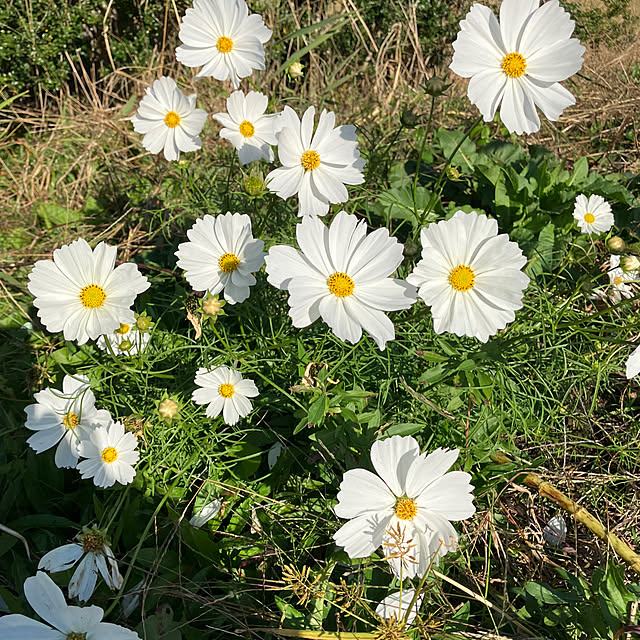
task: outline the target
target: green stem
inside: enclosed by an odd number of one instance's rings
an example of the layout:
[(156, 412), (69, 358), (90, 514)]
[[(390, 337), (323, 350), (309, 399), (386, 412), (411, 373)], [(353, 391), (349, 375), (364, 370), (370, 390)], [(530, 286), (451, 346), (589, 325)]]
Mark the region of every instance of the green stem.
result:
[(416, 195), (417, 186), (422, 160), (422, 158), (427, 137), (431, 125), (436, 99), (435, 95), (431, 97), (431, 102), (429, 114), (426, 125), (423, 130), (423, 135), (417, 160), (415, 174), (413, 184), (413, 196), (414, 212), (417, 218)]
[(443, 183), (453, 159), (462, 145), (469, 137), (471, 133), (482, 121), (483, 117), (479, 116), (466, 131), (446, 161), (444, 166), (441, 171), (433, 190), (432, 197), (420, 216), (418, 218), (418, 229), (422, 227), (427, 216), (434, 208), (436, 200), (441, 194)]

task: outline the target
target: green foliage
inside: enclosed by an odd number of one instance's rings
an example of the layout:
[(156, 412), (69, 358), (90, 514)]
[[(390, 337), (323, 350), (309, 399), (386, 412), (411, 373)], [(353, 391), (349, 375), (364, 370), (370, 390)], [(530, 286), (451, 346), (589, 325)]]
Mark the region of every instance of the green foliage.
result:
[[(116, 66), (146, 66), (153, 47), (161, 40), (163, 29), (166, 4), (164, 0), (117, 0), (109, 4), (109, 14), (105, 16), (107, 4), (101, 0), (83, 0), (79, 2), (57, 2), (53, 0), (32, 0), (28, 2), (11, 0), (0, 7), (0, 87), (4, 87), (12, 95), (27, 90), (34, 96), (42, 89), (56, 92), (72, 79), (73, 73), (67, 57), (71, 57), (77, 67), (81, 61), (86, 68), (96, 67), (100, 73), (111, 70), (103, 33), (103, 24), (107, 27), (110, 51)], [(177, 6), (182, 10), (188, 3), (178, 1)]]

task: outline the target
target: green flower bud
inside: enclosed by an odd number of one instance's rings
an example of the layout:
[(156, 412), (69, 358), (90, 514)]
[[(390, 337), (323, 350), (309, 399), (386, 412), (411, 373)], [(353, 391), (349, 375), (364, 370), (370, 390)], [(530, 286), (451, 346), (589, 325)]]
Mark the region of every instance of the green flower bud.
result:
[(606, 244), (610, 251), (616, 253), (620, 253), (626, 250), (626, 245), (623, 239), (617, 236), (613, 236), (608, 239)]

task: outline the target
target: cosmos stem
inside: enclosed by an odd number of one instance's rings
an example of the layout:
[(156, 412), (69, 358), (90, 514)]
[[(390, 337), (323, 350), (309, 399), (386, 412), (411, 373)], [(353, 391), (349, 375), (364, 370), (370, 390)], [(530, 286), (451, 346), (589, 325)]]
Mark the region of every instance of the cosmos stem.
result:
[[(440, 196), (447, 173), (454, 157), (463, 144), (470, 136), (471, 132), (484, 120), (481, 114), (468, 128), (463, 135), (447, 159), (442, 169), (434, 186), (432, 195), (428, 203), (422, 212), (417, 218), (418, 225), (415, 228), (419, 230), (424, 226), (425, 220), (428, 215), (433, 209), (437, 200)], [(415, 197), (415, 188), (414, 190), (414, 199)]]

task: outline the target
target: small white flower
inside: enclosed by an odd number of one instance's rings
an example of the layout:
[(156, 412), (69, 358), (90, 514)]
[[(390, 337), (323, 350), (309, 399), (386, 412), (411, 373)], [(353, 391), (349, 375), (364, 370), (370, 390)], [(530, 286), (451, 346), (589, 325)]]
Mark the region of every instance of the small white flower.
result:
[(38, 309), (38, 316), (49, 332), (63, 331), (65, 340), (77, 340), (80, 345), (116, 330), (122, 324), (134, 324), (134, 313), (130, 308), (138, 294), (148, 289), (150, 284), (146, 277), (142, 276), (135, 264), (125, 263), (115, 267), (117, 248), (101, 243), (93, 250), (84, 239), (80, 239), (53, 251), (53, 260), (38, 260), (29, 276), (28, 290), (35, 296), (34, 304)]
[[(467, 519), (475, 513), (470, 475), (461, 471), (446, 472), (460, 455), (458, 450), (437, 449), (430, 454), (421, 454), (417, 441), (412, 437), (394, 436), (385, 440), (376, 441), (371, 448), (371, 461), (378, 475), (364, 469), (353, 469), (346, 472), (341, 483), (335, 512), (339, 517), (350, 519), (332, 536), (336, 543), (343, 547), (351, 558), (369, 557), (382, 544), (385, 549), (385, 555), (396, 575), (406, 578), (424, 575), (430, 563), (457, 547), (458, 536), (450, 521)], [(404, 557), (399, 557), (397, 541), (400, 536), (404, 542)]]
[(208, 291), (212, 296), (223, 291), (225, 299), (231, 304), (240, 303), (249, 297), (250, 289), (256, 282), (253, 272), (258, 271), (264, 262), (263, 241), (252, 237), (251, 221), (248, 215), (229, 212), (223, 215), (213, 216), (206, 214), (203, 219), (198, 219), (187, 233), (190, 242), (181, 243), (175, 254), (178, 258), (177, 265), (185, 270), (185, 277), (196, 291)]
[(190, 519), (189, 523), (193, 526), (199, 528), (203, 526), (218, 514), (222, 506), (220, 500), (213, 500), (205, 505)]
[(29, 429), (37, 432), (26, 441), (38, 454), (58, 444), (55, 456), (56, 466), (60, 468), (76, 468), (79, 456), (79, 443), (95, 428), (111, 421), (109, 411), (95, 409), (95, 398), (89, 386), (89, 379), (85, 376), (66, 376), (63, 380), (63, 391), (48, 388), (35, 394), (36, 403), (26, 407), (27, 420), (25, 426)]
[(177, 86), (174, 80), (168, 77), (160, 77), (150, 88), (146, 88), (146, 95), (141, 101), (137, 112), (131, 119), (136, 132), (144, 134), (142, 143), (144, 148), (152, 154), (156, 154), (163, 150), (165, 159), (169, 161), (179, 161), (180, 152), (194, 151), (201, 148), (200, 132), (205, 123), (207, 114), (204, 110), (196, 108), (196, 94), (185, 96)]
[(401, 280), (389, 278), (403, 260), (403, 247), (395, 238), (390, 237), (387, 229), (379, 229), (367, 235), (366, 222), (341, 210), (328, 228), (316, 217), (306, 216), (297, 226), (297, 238), (301, 251), (288, 246), (276, 246), (271, 248), (266, 259), (266, 268), (269, 282), (278, 288), (289, 290), (289, 314), (295, 327), (305, 327), (322, 317), (338, 338), (355, 344), (360, 340), (363, 328), (372, 336), (380, 349), (384, 349), (387, 341), (395, 338), (394, 325), (384, 312), (409, 308), (416, 300), (414, 287)]
[(94, 592), (98, 574), (99, 572), (111, 590), (117, 590), (122, 586), (123, 578), (119, 572), (116, 560), (106, 538), (103, 533), (95, 528), (85, 528), (77, 537), (78, 542), (61, 546), (45, 554), (38, 564), (38, 568), (54, 573), (69, 570), (82, 558), (69, 583), (68, 594), (70, 598), (76, 598), (85, 603)]
[(301, 121), (293, 109), (286, 105), (280, 117), (280, 130), (277, 135), (279, 159), (283, 166), (270, 172), (265, 180), (269, 189), (284, 200), (298, 193), (299, 207), (298, 215), (325, 215), (329, 209), (329, 203), (342, 203), (348, 200), (348, 192), (344, 185), (357, 185), (364, 182), (364, 176), (362, 172), (365, 162), (360, 156), (354, 125), (335, 126), (335, 113), (323, 110), (314, 134), (315, 107), (311, 106), (305, 112)]
[(79, 449), (80, 455), (86, 459), (77, 465), (83, 479), (93, 478), (95, 485), (104, 488), (112, 486), (116, 481), (123, 485), (129, 484), (135, 478), (135, 470), (133, 466), (138, 462), (140, 455), (136, 448), (138, 443), (136, 438), (132, 433), (126, 432), (123, 425), (119, 422), (113, 422), (107, 426), (102, 426), (92, 431), (86, 440), (81, 441)]
[(630, 355), (627, 360), (626, 365), (626, 376), (629, 380), (636, 376), (640, 373), (640, 346), (638, 346)]
[(436, 333), (451, 332), (459, 336), (472, 336), (483, 342), (515, 319), (515, 310), (522, 307), (523, 290), (528, 286), (529, 278), (521, 270), (527, 260), (516, 243), (509, 241), (508, 234), (498, 234), (498, 222), (476, 212), (466, 213), (458, 210), (451, 219), (431, 224), (421, 230), (422, 259), (406, 280), (420, 288), (418, 294), (431, 308)]
[(625, 272), (620, 266), (621, 259), (619, 255), (610, 255), (609, 268), (607, 272), (610, 284), (605, 290), (595, 290), (592, 298), (600, 299), (604, 300), (608, 297), (614, 303), (620, 302), (622, 298), (631, 298), (635, 294), (634, 287), (629, 282), (638, 280), (638, 273), (633, 271)]
[(196, 77), (211, 76), (220, 81), (230, 79), (235, 89), (239, 87), (240, 79), (250, 76), (253, 69), (265, 70), (265, 58), (264, 45), (271, 37), (272, 31), (266, 27), (261, 16), (257, 14), (249, 14), (245, 0), (194, 0), (193, 8), (188, 8), (181, 24), (179, 38), (183, 44), (176, 49), (176, 57), (178, 61), (189, 67), (203, 66)]
[(212, 117), (224, 127), (220, 132), (220, 136), (230, 141), (238, 151), (239, 160), (243, 165), (262, 158), (268, 162), (273, 162), (274, 154), (271, 147), (277, 144), (276, 134), (279, 124), (280, 114), (265, 114), (268, 104), (268, 98), (264, 94), (254, 91), (250, 92), (245, 96), (242, 91), (235, 91), (227, 100), (227, 113), (216, 113)]
[[(407, 589), (405, 590), (392, 593), (379, 603), (375, 611), (377, 615), (384, 619), (389, 619), (394, 618), (398, 623), (403, 622), (415, 594), (415, 589)], [(411, 625), (418, 613), (424, 599), (424, 595), (419, 595), (413, 607), (406, 620), (406, 626)]]
[(551, 120), (557, 120), (564, 109), (576, 103), (573, 95), (559, 83), (581, 70), (585, 48), (572, 35), (575, 24), (559, 5), (558, 0), (551, 0), (540, 6), (539, 0), (503, 0), (500, 9), (500, 23), (487, 6), (475, 2), (464, 20), (460, 23), (461, 29), (453, 46), (455, 51), (450, 68), (461, 77), (471, 78), (468, 88), (468, 97), (479, 109), (487, 122), (492, 120), (499, 105), (501, 120), (509, 131), (519, 134), (536, 132), (541, 128), (536, 106)]
[(143, 352), (147, 346), (151, 337), (148, 332), (142, 332), (138, 330), (135, 325), (121, 324), (119, 328), (107, 336), (107, 335), (100, 336), (95, 344), (102, 350), (112, 352), (115, 356), (126, 355), (136, 355)]
[(249, 414), (252, 409), (252, 405), (248, 398), (255, 397), (260, 394), (255, 384), (251, 379), (244, 379), (239, 372), (224, 366), (220, 366), (210, 372), (203, 367), (197, 370), (194, 382), (199, 388), (193, 391), (192, 398), (196, 404), (207, 404), (206, 415), (215, 419), (222, 411), (224, 422), (229, 425), (235, 425), (239, 419)]
[(34, 610), (48, 625), (19, 614), (6, 615), (0, 618), (0, 639), (5, 640), (141, 640), (138, 634), (119, 625), (102, 622), (104, 611), (98, 606), (79, 607), (67, 605), (61, 590), (46, 573), (38, 571), (36, 575), (25, 579), (24, 592), (29, 603)]
[(602, 197), (598, 195), (591, 195), (588, 199), (584, 194), (580, 194), (576, 198), (573, 215), (582, 233), (597, 234), (609, 231), (614, 223), (614, 217), (609, 203)]
[(562, 515), (558, 514), (550, 519), (543, 529), (543, 537), (545, 541), (554, 546), (561, 546), (566, 540), (566, 533), (567, 531), (566, 522)]

